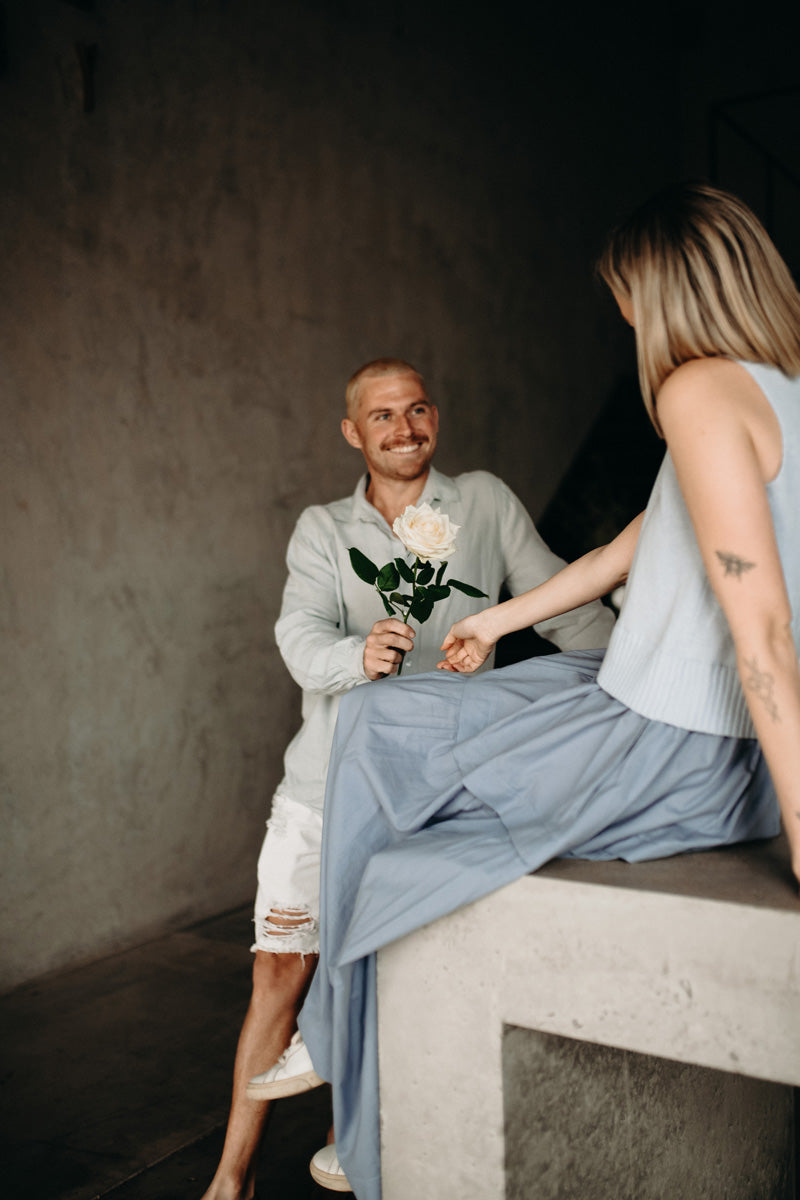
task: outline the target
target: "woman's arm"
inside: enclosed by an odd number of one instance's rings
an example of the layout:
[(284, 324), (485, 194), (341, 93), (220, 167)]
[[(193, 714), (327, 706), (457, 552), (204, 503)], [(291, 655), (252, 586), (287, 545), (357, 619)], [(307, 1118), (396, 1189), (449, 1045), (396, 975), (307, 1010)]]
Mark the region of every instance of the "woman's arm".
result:
[(668, 378), (658, 396), (658, 412), (712, 588), (728, 620), (736, 650), (738, 670), (747, 702), (777, 793), (791, 849), (793, 871), (800, 881), (800, 672), (791, 629), (791, 611), (765, 486), (779, 469), (782, 452), (780, 430), (772, 409), (750, 375), (740, 366), (727, 360), (709, 359), (686, 363)]
[(613, 541), (582, 556), (533, 589), (503, 603), (488, 608), (453, 625), (441, 647), (447, 657), (437, 665), (443, 669), (461, 672), (472, 672), (483, 663), (498, 640), (504, 635), (554, 617), (605, 595), (627, 579), (643, 517), (640, 513)]

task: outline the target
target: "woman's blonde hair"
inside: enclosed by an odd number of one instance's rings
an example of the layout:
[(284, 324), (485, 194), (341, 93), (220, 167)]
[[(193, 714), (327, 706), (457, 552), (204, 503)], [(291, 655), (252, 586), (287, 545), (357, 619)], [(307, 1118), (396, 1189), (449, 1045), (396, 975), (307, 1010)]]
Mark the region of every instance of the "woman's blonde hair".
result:
[(686, 183), (661, 191), (612, 232), (596, 269), (615, 295), (630, 301), (635, 331), (640, 385), (648, 413), (660, 434), (655, 398), (666, 377), (680, 364), (694, 358), (720, 356), (776, 366), (789, 376), (800, 375), (800, 296), (788, 269), (760, 222), (745, 204), (731, 194), (702, 183)]

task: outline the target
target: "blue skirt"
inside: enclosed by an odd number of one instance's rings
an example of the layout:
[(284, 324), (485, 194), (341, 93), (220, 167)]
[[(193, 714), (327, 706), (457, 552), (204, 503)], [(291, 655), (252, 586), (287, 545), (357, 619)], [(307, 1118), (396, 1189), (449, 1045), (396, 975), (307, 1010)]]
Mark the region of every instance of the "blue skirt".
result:
[(323, 830), (320, 963), (299, 1021), (317, 1072), (333, 1084), (337, 1153), (358, 1200), (380, 1200), (380, 1171), (375, 952), (384, 945), (528, 873), (554, 857), (641, 860), (777, 835), (780, 827), (777, 800), (757, 742), (693, 732), (643, 718), (605, 693), (595, 682), (603, 651), (578, 651), (542, 657), (473, 677), (439, 672), (359, 686), (342, 700), (330, 763)]

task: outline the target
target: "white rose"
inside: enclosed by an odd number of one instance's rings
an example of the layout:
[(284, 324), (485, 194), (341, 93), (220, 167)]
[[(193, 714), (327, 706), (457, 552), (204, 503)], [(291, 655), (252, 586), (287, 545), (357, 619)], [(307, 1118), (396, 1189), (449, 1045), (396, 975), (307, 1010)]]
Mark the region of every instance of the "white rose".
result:
[(448, 560), (456, 550), (455, 541), (456, 535), (460, 527), (451, 523), (449, 516), (434, 509), (426, 502), (418, 507), (408, 505), (402, 515), (394, 520), (393, 531), (409, 552), (415, 555), (422, 561), (436, 560), (443, 561)]

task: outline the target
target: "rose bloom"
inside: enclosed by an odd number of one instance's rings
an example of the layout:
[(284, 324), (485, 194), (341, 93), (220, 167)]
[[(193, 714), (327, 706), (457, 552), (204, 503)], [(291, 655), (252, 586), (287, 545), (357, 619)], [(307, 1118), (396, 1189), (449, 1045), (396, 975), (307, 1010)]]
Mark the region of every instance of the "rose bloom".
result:
[(425, 502), (419, 507), (408, 505), (400, 517), (396, 518), (393, 524), (393, 531), (408, 551), (423, 561), (435, 560), (442, 561), (449, 559), (456, 550), (455, 541), (456, 535), (460, 527), (451, 523), (449, 516), (433, 509), (429, 503)]

